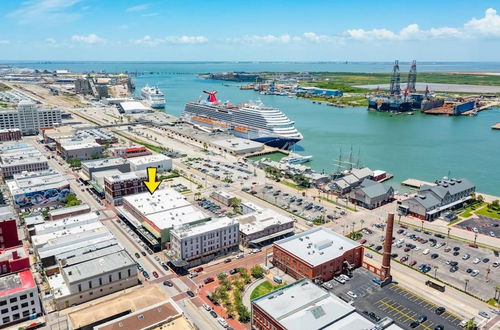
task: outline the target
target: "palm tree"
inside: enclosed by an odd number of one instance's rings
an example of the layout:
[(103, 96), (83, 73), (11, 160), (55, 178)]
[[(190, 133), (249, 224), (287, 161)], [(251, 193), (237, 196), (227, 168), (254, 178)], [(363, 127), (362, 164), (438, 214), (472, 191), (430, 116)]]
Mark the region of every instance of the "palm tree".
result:
[(424, 227), (424, 220), (421, 220), (421, 228), (423, 231)]
[(439, 268), (440, 267), (436, 265), (434, 266), (435, 276), (433, 277), (437, 278), (437, 271)]
[(361, 226), (361, 230), (363, 228), (363, 224), (365, 223), (364, 219), (361, 219), (360, 222)]
[(199, 192), (197, 192), (193, 195), (195, 196), (195, 200), (198, 200), (201, 195), (201, 193)]
[(354, 227), (356, 223), (354, 220), (352, 223), (352, 229), (351, 238), (355, 237), (354, 236)]
[(241, 199), (235, 198), (233, 198), (230, 203), (230, 206), (234, 209), (232, 210), (236, 213), (238, 208), (240, 207), (241, 203)]
[(449, 239), (450, 235), (451, 228), (449, 228), (447, 229), (448, 233), (447, 231), (447, 236)]
[(467, 287), (469, 280), (470, 279), (465, 279), (465, 286), (464, 291), (467, 292)]

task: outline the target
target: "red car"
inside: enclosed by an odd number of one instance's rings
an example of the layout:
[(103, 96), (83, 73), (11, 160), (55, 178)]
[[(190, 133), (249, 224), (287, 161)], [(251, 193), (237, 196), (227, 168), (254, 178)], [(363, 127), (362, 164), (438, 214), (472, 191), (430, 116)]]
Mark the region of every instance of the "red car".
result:
[(205, 279), (204, 282), (206, 284), (210, 283), (214, 281), (214, 278), (213, 277), (209, 277)]
[(477, 244), (476, 244), (469, 244), (469, 247), (476, 248), (477, 250), (478, 246)]
[(194, 271), (198, 273), (203, 271), (204, 268), (203, 267), (199, 267), (194, 270)]
[(252, 190), (251, 189), (250, 194), (254, 195), (258, 193), (256, 192), (258, 191)]
[(157, 272), (156, 271), (152, 271), (154, 272), (152, 273), (155, 278), (158, 278), (159, 276)]
[(359, 241), (360, 244), (364, 244), (368, 241), (365, 239), (363, 239)]
[(412, 266), (416, 265), (417, 263), (417, 261), (416, 260), (412, 260), (409, 265)]
[(400, 225), (401, 228), (408, 229), (408, 226), (404, 225)]

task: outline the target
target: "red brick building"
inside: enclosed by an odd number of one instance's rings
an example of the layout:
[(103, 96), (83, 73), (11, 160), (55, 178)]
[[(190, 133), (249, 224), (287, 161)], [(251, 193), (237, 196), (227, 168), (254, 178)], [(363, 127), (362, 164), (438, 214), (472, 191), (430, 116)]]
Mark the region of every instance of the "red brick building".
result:
[(20, 244), (18, 237), (17, 227), (17, 223), (15, 219), (0, 219), (0, 249), (13, 247)]
[(363, 246), (358, 243), (343, 236), (327, 228), (320, 227), (283, 239), (274, 243), (273, 248), (273, 259), (272, 263), (286, 273), (297, 279), (306, 277), (311, 280), (318, 280), (327, 281), (331, 279), (335, 276), (346, 271), (362, 266), (363, 258)]
[(28, 254), (22, 245), (18, 246), (5, 249), (0, 249), (0, 275), (16, 272), (22, 271), (30, 268), (30, 263)]
[(19, 140), (22, 138), (21, 135), (21, 131), (18, 129), (3, 129), (1, 130), (0, 131), (0, 141), (12, 141)]

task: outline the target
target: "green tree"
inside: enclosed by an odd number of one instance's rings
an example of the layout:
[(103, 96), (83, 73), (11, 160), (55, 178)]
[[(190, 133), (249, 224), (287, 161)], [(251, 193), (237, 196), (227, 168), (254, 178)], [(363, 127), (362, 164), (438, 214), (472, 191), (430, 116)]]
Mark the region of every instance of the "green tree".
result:
[(78, 205), (82, 204), (81, 203), (80, 199), (79, 201), (75, 194), (71, 193), (64, 198), (65, 207), (69, 207)]
[(250, 321), (250, 317), (251, 317), (250, 313), (247, 308), (247, 307), (242, 304), (239, 304), (237, 307), (238, 314), (239, 316), (238, 320), (243, 323), (246, 323)]
[(484, 201), (484, 197), (482, 195), (478, 195), (477, 198), (477, 199), (479, 202), (483, 202)]
[(220, 273), (217, 275), (217, 279), (222, 282), (222, 281), (226, 279), (228, 275), (224, 273)]
[(235, 214), (236, 212), (237, 214), (237, 209), (238, 211), (241, 204), (241, 199), (236, 198), (232, 198), (234, 199), (231, 199), (230, 203), (230, 207), (232, 207)]
[(251, 275), (255, 278), (262, 278), (264, 275), (264, 270), (261, 266), (257, 265), (255, 265), (255, 266), (251, 268)]
[(498, 204), (500, 203), (499, 200), (496, 200), (492, 201), (490, 205), (491, 205), (493, 209), (498, 209), (500, 205)]

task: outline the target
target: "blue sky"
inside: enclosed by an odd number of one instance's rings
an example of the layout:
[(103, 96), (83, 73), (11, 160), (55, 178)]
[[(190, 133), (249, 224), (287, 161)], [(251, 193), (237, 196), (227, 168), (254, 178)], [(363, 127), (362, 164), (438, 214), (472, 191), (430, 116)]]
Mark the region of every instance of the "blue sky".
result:
[(138, 61), (179, 60), (226, 60), (363, 61), (390, 61), (394, 59), (426, 61), (500, 61), (500, 2), (476, 0), (404, 1), (334, 1), (294, 1), (235, 0), (231, 1), (113, 0), (2, 0), (0, 7), (0, 60), (134, 60)]

